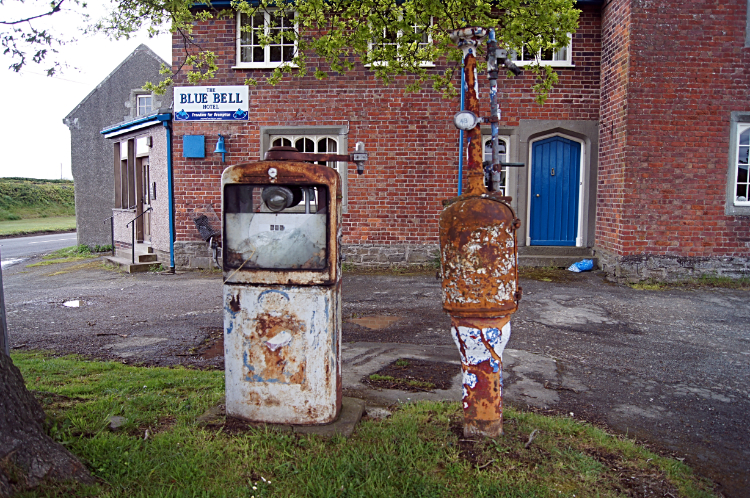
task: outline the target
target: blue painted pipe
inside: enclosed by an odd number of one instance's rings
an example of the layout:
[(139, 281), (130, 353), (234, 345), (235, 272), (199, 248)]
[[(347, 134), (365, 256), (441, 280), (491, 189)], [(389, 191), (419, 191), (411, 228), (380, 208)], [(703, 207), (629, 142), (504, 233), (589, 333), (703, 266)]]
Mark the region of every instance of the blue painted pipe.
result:
[[(458, 179), (458, 195), (460, 196), (462, 192), (463, 158), (464, 154), (464, 130), (460, 130), (459, 147)], [(464, 111), (465, 89), (465, 85), (464, 60), (462, 56), (461, 81), (460, 110)]]
[(168, 201), (169, 223), (170, 257), (170, 271), (174, 272), (175, 268), (174, 249), (175, 232), (174, 213), (173, 172), (172, 138), (171, 121), (165, 120), (162, 123), (166, 129), (167, 145), (167, 157), (168, 175), (167, 179), (168, 185)]

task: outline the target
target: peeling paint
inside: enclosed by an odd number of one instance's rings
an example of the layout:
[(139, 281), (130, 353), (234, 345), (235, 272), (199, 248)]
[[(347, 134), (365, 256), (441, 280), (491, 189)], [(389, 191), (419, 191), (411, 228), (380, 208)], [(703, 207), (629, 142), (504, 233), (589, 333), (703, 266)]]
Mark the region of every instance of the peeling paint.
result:
[(283, 331), (272, 338), (264, 342), (264, 343), (271, 351), (275, 351), (280, 348), (289, 345), (292, 340), (292, 337), (289, 331)]

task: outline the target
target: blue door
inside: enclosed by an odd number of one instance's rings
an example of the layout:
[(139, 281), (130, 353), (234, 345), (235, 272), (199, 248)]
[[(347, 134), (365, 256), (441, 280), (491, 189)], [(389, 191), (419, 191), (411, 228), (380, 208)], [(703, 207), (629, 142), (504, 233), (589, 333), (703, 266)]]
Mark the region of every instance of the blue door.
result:
[(575, 246), (578, 229), (579, 183), (579, 174), (581, 154), (581, 145), (577, 142), (560, 137), (553, 137), (532, 143), (530, 218), (530, 245)]

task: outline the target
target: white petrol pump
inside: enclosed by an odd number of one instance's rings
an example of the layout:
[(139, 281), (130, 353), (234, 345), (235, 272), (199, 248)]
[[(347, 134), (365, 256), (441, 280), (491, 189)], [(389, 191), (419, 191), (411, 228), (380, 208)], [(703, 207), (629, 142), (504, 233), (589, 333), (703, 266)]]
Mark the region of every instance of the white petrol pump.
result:
[(323, 424), (336, 420), (341, 406), (341, 262), (340, 253), (342, 188), (340, 175), (333, 168), (304, 161), (353, 161), (362, 171), (367, 155), (361, 142), (353, 155), (303, 154), (292, 148), (272, 148), (263, 161), (230, 166), (222, 174), (225, 370), (227, 415), (260, 422), (295, 424)]

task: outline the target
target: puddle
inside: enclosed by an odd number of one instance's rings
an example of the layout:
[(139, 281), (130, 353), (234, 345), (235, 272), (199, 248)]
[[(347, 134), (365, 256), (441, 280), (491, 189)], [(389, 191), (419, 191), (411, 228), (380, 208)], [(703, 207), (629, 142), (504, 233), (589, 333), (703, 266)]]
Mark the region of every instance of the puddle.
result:
[(63, 306), (68, 307), (76, 308), (81, 306), (82, 302), (81, 300), (70, 300), (63, 303)]
[(0, 262), (0, 267), (4, 269), (5, 268), (9, 266), (13, 265), (22, 261), (26, 258), (14, 258), (12, 259), (2, 260), (1, 264)]
[(347, 321), (372, 330), (377, 330), (385, 328), (401, 319), (399, 316), (381, 315), (373, 315), (365, 317), (348, 319)]

